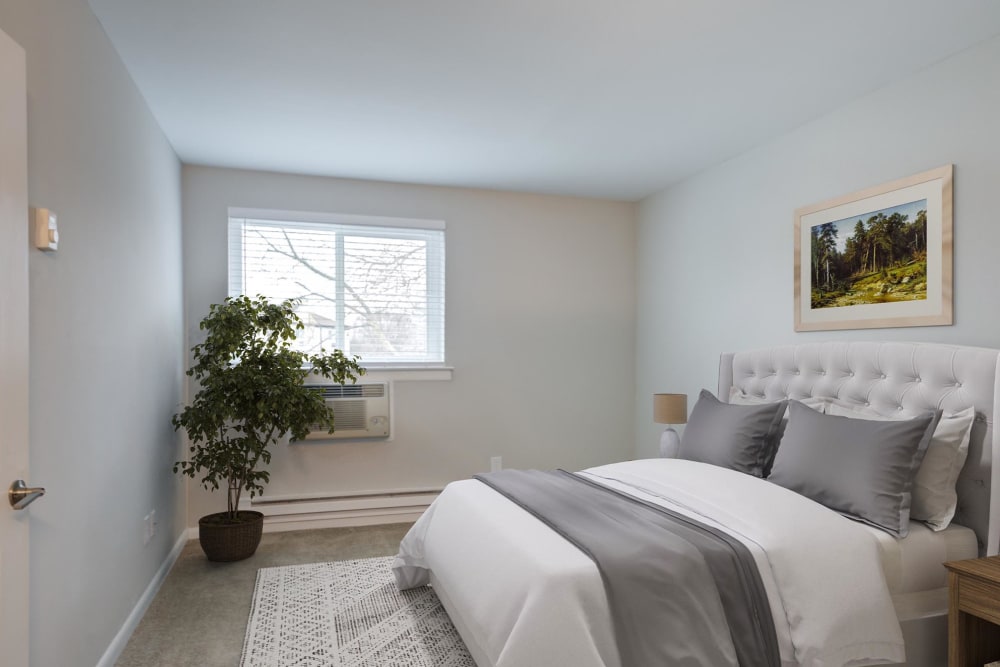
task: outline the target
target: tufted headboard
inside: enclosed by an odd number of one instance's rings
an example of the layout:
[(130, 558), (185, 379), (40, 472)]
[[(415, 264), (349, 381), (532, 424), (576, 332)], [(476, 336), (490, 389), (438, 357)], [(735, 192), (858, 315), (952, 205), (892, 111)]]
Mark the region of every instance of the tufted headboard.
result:
[(1000, 490), (1000, 464), (995, 471), (992, 462), (1000, 460), (1000, 443), (993, 427), (998, 411), (998, 350), (947, 345), (894, 342), (825, 342), (772, 347), (736, 353), (723, 353), (720, 363), (719, 397), (726, 401), (733, 385), (749, 395), (775, 400), (786, 398), (830, 397), (867, 406), (883, 414), (915, 416), (930, 409), (940, 408), (948, 412), (974, 407), (976, 415), (972, 430), (968, 458), (957, 484), (958, 507), (954, 521), (973, 529), (978, 536), (981, 554), (995, 555), (1000, 544), (1000, 492), (991, 497), (991, 487)]

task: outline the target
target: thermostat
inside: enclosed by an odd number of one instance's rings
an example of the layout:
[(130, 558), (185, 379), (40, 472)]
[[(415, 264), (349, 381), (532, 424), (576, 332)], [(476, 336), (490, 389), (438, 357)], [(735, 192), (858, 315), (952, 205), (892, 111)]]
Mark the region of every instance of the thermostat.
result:
[(55, 251), (58, 247), (58, 238), (57, 217), (55, 213), (43, 208), (33, 209), (34, 245), (39, 249), (46, 251)]

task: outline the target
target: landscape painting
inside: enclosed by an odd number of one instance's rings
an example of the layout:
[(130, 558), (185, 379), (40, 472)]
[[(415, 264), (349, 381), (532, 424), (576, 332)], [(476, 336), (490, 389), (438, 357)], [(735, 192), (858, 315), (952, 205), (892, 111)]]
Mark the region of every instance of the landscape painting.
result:
[(896, 206), (811, 227), (811, 308), (824, 308), (927, 299), (927, 199), (922, 199)]
[(953, 322), (952, 292), (953, 246), (953, 165), (948, 165), (795, 210), (794, 306), (796, 331), (947, 325)]

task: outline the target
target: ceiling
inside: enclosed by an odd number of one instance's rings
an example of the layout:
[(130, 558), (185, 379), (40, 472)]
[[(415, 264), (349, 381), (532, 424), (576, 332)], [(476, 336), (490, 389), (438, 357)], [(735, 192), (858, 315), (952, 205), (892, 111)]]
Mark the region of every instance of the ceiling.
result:
[(875, 89), (1000, 33), (1000, 2), (990, 0), (409, 0), (88, 0), (181, 160), (186, 163), (356, 178), (636, 200), (785, 133)]

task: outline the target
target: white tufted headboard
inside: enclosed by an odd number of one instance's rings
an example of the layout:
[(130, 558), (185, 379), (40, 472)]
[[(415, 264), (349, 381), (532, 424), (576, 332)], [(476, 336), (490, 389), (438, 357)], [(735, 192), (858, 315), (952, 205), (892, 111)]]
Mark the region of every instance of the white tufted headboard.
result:
[(972, 528), (979, 538), (981, 555), (997, 555), (1000, 539), (1000, 492), (991, 498), (991, 487), (1000, 490), (1000, 464), (995, 471), (992, 462), (1000, 460), (1000, 444), (993, 427), (998, 411), (998, 350), (935, 344), (862, 342), (825, 342), (773, 347), (722, 355), (720, 363), (719, 394), (721, 400), (727, 400), (732, 385), (750, 395), (775, 400), (786, 398), (831, 397), (867, 406), (883, 414), (917, 415), (930, 409), (939, 408), (949, 412), (973, 406), (976, 412), (967, 461), (959, 478), (957, 489), (959, 499), (955, 522)]

